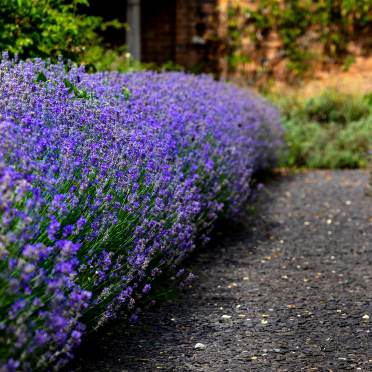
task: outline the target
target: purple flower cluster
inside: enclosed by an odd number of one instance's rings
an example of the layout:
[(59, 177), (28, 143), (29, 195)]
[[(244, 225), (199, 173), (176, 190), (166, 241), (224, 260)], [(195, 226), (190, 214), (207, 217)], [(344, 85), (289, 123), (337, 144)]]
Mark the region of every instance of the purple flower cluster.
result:
[(161, 73), (145, 72), (128, 74), (110, 73), (86, 74), (83, 69), (61, 63), (52, 65), (40, 60), (17, 62), (4, 56), (0, 68), (0, 367), (8, 371), (42, 369), (51, 364), (56, 368), (70, 358), (72, 349), (78, 344), (86, 328), (95, 328), (115, 316), (119, 308), (126, 307), (135, 317), (136, 301), (151, 292), (151, 282), (166, 268), (177, 268), (182, 260), (194, 249), (196, 241), (205, 242), (217, 216), (237, 214), (251, 191), (250, 181), (253, 172), (272, 163), (281, 142), (281, 131), (277, 111), (252, 93), (228, 84), (216, 82), (210, 77), (198, 77), (181, 73)]

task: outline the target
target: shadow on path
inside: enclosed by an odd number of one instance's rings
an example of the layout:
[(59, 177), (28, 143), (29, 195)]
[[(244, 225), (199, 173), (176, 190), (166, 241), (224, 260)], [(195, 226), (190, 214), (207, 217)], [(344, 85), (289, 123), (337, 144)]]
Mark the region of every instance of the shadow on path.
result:
[[(217, 235), (210, 247), (197, 253), (187, 264), (197, 276), (193, 284), (175, 299), (158, 304), (155, 308), (144, 312), (139, 323), (132, 325), (117, 321), (89, 339), (81, 349), (74, 367), (78, 371), (283, 371), (372, 370), (372, 346), (370, 333), (372, 318), (372, 199), (365, 196), (363, 188), (367, 182), (367, 173), (359, 171), (318, 171), (291, 177), (285, 177), (270, 184), (255, 203), (257, 214), (244, 219), (238, 228), (225, 226), (223, 230), (233, 230), (222, 236)], [(206, 348), (195, 350), (196, 343), (202, 343)]]

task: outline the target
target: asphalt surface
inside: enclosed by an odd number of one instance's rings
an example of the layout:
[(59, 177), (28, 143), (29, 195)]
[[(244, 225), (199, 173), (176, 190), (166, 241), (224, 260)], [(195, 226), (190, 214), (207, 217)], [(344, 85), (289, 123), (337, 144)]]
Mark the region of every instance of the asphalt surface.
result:
[(151, 309), (144, 311), (139, 322), (134, 325), (118, 320), (84, 343), (72, 368), (77, 371), (340, 371), (372, 371), (372, 198), (366, 195), (365, 188), (368, 182), (368, 173), (361, 171), (317, 171), (293, 176), (280, 176), (264, 189), (255, 203), (256, 213), (248, 213), (239, 226), (216, 238), (211, 246), (196, 253), (188, 264), (197, 279), (175, 299), (159, 303)]

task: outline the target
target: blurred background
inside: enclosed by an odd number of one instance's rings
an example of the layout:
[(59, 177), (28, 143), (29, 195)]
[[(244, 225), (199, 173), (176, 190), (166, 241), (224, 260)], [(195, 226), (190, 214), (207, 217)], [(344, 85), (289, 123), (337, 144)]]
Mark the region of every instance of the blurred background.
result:
[(183, 70), (195, 73), (208, 73), (243, 86), (248, 86), (263, 94), (281, 109), (287, 138), (288, 150), (282, 161), (284, 166), (320, 168), (351, 168), (367, 166), (372, 134), (372, 0), (119, 0), (0, 0), (0, 49), (20, 58), (39, 57), (55, 61), (61, 57), (85, 65), (88, 71), (113, 70), (124, 72), (142, 70)]

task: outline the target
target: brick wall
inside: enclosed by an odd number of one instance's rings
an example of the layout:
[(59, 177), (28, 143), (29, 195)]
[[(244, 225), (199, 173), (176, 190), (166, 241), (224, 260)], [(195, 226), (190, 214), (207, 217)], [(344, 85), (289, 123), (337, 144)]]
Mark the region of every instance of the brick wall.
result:
[(141, 39), (142, 43), (142, 60), (145, 62), (155, 62), (160, 64), (170, 60), (187, 68), (199, 71), (215, 71), (217, 64), (216, 58), (217, 54), (215, 50), (217, 44), (218, 20), (218, 14), (217, 10), (218, 0), (142, 0), (142, 15), (141, 19), (142, 35)]
[[(143, 62), (153, 62), (160, 64), (171, 61), (196, 71), (218, 72), (218, 45), (217, 35), (219, 31), (220, 19), (220, 13), (218, 13), (218, 6), (227, 2), (229, 0), (141, 0), (141, 58)], [(127, 0), (90, 0), (90, 13), (103, 17), (105, 21), (117, 18), (124, 22), (126, 21)], [(125, 31), (111, 30), (110, 34), (105, 34), (105, 40), (113, 46), (121, 45), (127, 42)]]
[(142, 62), (154, 62), (160, 64), (174, 59), (175, 55), (176, 29), (176, 5), (175, 0), (142, 0), (141, 5), (141, 36)]
[(177, 29), (176, 60), (180, 64), (190, 68), (195, 67), (204, 71), (212, 71), (216, 70), (216, 53), (215, 49), (217, 42), (218, 25), (217, 0), (195, 0), (191, 1), (177, 0), (177, 7), (176, 19)]

